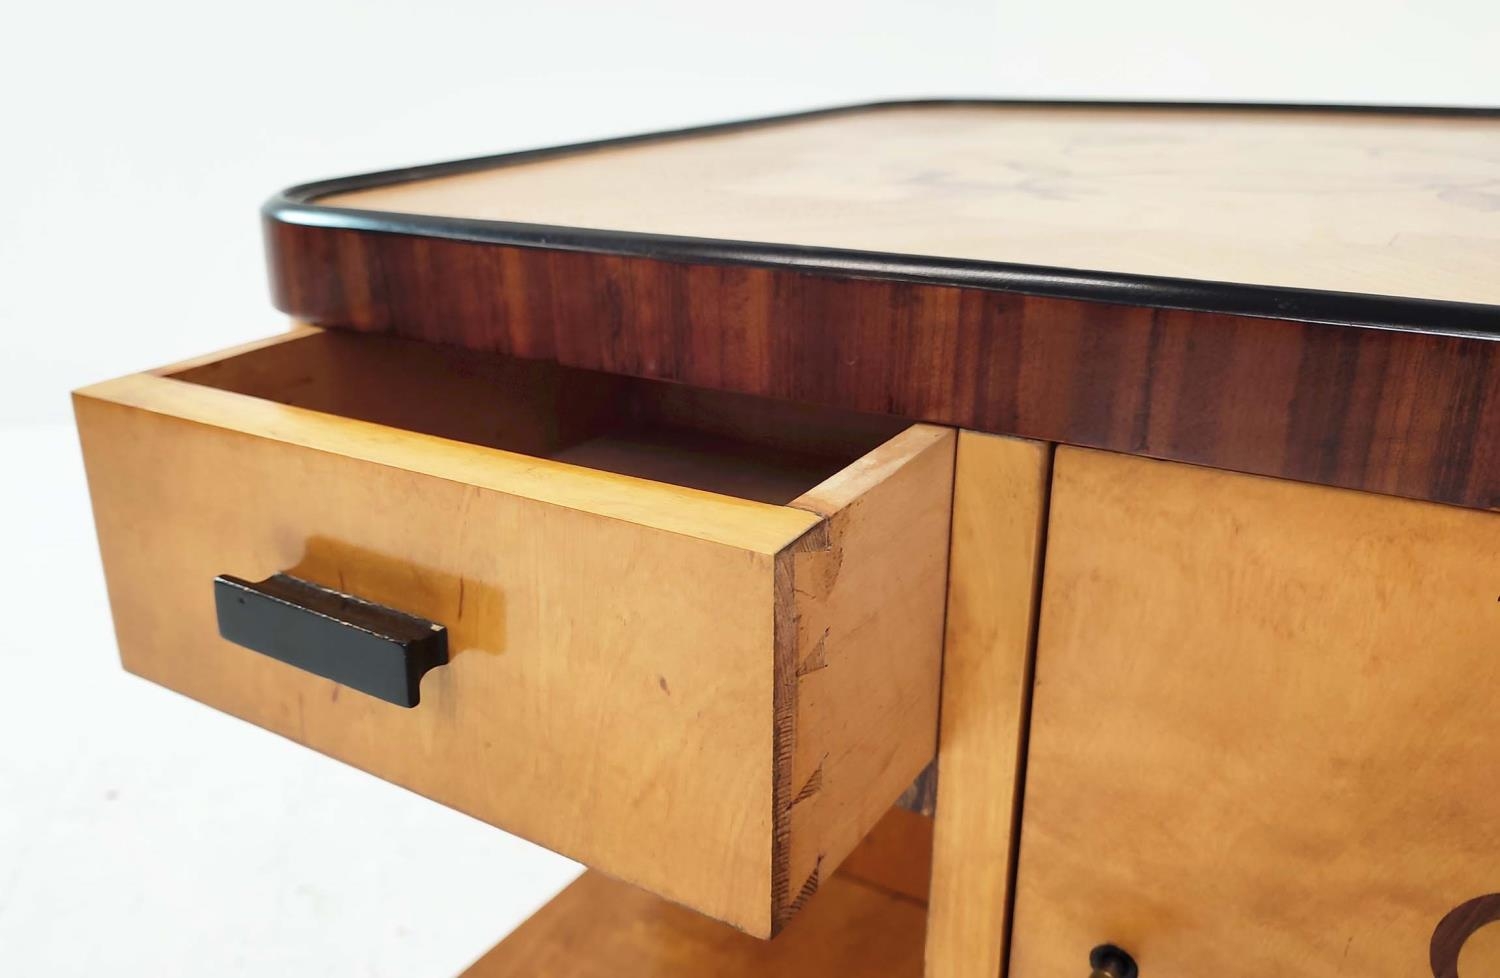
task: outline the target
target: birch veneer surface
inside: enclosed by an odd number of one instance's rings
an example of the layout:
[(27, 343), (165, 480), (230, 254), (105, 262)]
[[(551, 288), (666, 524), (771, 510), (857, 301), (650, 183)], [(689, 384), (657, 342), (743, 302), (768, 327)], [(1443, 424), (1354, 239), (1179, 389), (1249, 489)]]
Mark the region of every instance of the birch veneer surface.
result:
[(805, 119), (684, 139), (639, 142), (530, 162), (334, 194), (320, 199), (327, 206), (462, 218), (784, 244), (1395, 296), (1500, 303), (1500, 276), (1493, 274), (1500, 245), (1500, 125), (1492, 118), (1244, 110), (976, 105), (895, 108)]

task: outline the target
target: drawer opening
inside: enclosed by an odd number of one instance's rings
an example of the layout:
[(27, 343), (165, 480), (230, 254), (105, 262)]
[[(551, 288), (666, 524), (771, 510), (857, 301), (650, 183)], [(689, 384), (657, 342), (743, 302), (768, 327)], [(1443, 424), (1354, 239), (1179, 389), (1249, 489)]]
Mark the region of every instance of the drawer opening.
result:
[(910, 426), (894, 418), (633, 378), (383, 336), (311, 330), (304, 335), (178, 369), (168, 377), (293, 406), (604, 471), (778, 505), (788, 504)]

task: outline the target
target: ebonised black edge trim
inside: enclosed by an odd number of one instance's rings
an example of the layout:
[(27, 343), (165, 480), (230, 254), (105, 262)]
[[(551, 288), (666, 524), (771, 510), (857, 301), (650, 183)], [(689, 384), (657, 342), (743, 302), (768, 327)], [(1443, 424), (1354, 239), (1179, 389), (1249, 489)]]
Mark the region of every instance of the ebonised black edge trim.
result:
[(360, 174), (294, 186), (270, 198), (261, 210), (266, 219), (287, 224), (373, 233), (431, 237), (477, 243), (617, 255), (688, 264), (714, 264), (777, 268), (823, 277), (886, 280), (1146, 307), (1492, 340), (1500, 339), (1500, 305), (1211, 281), (1032, 265), (623, 231), (432, 216), (321, 206), (314, 201), (328, 195), (642, 143), (691, 138), (835, 115), (887, 109), (954, 106), (1202, 111), (1269, 111), (1500, 118), (1500, 108), (1223, 102), (1061, 101), (983, 99), (920, 99), (864, 103)]

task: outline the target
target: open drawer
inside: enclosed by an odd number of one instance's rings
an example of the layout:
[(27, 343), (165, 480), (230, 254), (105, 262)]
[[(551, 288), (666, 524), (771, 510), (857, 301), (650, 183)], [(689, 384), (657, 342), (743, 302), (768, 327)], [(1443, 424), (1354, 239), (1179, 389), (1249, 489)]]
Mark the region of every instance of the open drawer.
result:
[[(256, 345), (79, 390), (74, 401), (123, 663), (136, 673), (760, 936), (773, 935), (929, 761), (934, 752), (954, 437), (951, 430), (375, 337), (301, 329)], [(413, 672), (411, 709), (360, 691), (371, 628), (339, 620), (338, 607), (411, 615), (443, 627), (447, 651)], [(258, 583), (281, 573), (316, 587), (338, 608), (299, 607), (297, 594), (246, 591), (253, 605), (219, 609), (229, 615), (272, 615), (260, 640), (304, 647), (254, 650), (221, 637), (216, 605), (227, 600), (220, 574)], [(313, 629), (278, 625), (276, 614), (305, 615)]]

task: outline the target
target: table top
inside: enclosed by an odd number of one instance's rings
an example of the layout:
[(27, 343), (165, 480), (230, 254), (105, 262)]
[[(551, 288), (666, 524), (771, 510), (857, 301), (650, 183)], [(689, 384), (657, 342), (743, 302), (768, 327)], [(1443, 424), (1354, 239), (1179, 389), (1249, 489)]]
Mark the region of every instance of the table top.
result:
[[(545, 240), (547, 229), (592, 229), (595, 248), (653, 254), (651, 237), (674, 239), (680, 253), (723, 254), (725, 244), (751, 245), (740, 254), (828, 271), (845, 264), (864, 274), (879, 257), (924, 259), (927, 280), (984, 285), (986, 269), (997, 287), (1081, 298), (1114, 298), (1130, 286), (1132, 301), (1219, 311), (1257, 313), (1247, 295), (1260, 290), (1262, 301), (1311, 302), (1310, 318), (1433, 328), (1498, 327), (1477, 309), (1458, 316), (1412, 302), (1374, 303), (1362, 318), (1333, 297), (1298, 296), (1303, 291), (1500, 306), (1500, 114), (1467, 110), (1376, 110), (1009, 103), (922, 103), (857, 108), (420, 168), (328, 183), (294, 195), (321, 208), (354, 211), (372, 228), (371, 212), (407, 216), (395, 225), (441, 236), (466, 234), (508, 243)], [(1141, 283), (1161, 279), (1157, 298)]]
[(942, 101), (850, 107), (349, 177), (291, 188), (265, 206), (273, 286), (279, 307), (320, 324), (380, 330), (619, 372), (823, 403), (1472, 506), (1500, 507), (1500, 370), (1500, 111), (1455, 109)]

